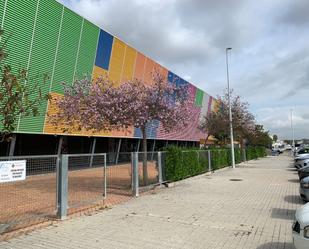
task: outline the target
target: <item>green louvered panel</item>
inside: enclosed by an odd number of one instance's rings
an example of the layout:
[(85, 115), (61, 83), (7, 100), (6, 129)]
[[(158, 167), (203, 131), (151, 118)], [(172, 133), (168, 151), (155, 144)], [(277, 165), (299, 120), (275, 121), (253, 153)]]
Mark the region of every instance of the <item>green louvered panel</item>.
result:
[(97, 44), (98, 40), (99, 28), (92, 24), (86, 20), (84, 22), (83, 29), (79, 51), (78, 59), (77, 64), (75, 75), (75, 78), (79, 79), (86, 75), (91, 77), (92, 72), (93, 68), (94, 60), (96, 53)]
[(3, 17), (5, 2), (5, 0), (1, 0), (0, 3), (0, 25), (1, 27)]
[(58, 53), (56, 61), (56, 65), (52, 85), (52, 92), (63, 93), (63, 89), (62, 82), (66, 82), (67, 84), (71, 84), (73, 80), (74, 71), (79, 42), (81, 28), (82, 22), (82, 17), (79, 16), (66, 8), (65, 9), (63, 19), (60, 39)]
[[(62, 6), (57, 3), (57, 2), (49, 0), (40, 0), (35, 31), (29, 70), (29, 76), (35, 79), (32, 83), (37, 81), (43, 94), (48, 94), (50, 87), (50, 80), (46, 80), (45, 84), (42, 80), (42, 74), (48, 74), (51, 78), (54, 62), (60, 25), (62, 12)], [(45, 116), (47, 105), (47, 101), (44, 101), (39, 110), (40, 116), (34, 117), (31, 116), (21, 119), (19, 131), (28, 132), (42, 132), (44, 124)], [(36, 91), (32, 97), (37, 97), (37, 93)]]
[(198, 106), (202, 106), (203, 97), (203, 93), (204, 94), (202, 90), (198, 89), (196, 90), (195, 101), (195, 105)]
[[(7, 59), (5, 60), (5, 64), (10, 65), (13, 73), (17, 73), (21, 69), (27, 69), (28, 62), (32, 36), (35, 16), (36, 11), (37, 1), (35, 0), (24, 1), (20, 1), (8, 0), (7, 2), (3, 27), (5, 31), (3, 39), (4, 41), (9, 37), (8, 41), (6, 51), (8, 55)], [(18, 125), (18, 118), (15, 125)]]
[(36, 0), (20, 1), (8, 0), (5, 18), (4, 24), (5, 36), (11, 35), (8, 44), (7, 51), (9, 55), (6, 61), (7, 64), (11, 65), (13, 71), (16, 72), (21, 68), (25, 68), (27, 67), (30, 48), (31, 41), (34, 22), (37, 2)]

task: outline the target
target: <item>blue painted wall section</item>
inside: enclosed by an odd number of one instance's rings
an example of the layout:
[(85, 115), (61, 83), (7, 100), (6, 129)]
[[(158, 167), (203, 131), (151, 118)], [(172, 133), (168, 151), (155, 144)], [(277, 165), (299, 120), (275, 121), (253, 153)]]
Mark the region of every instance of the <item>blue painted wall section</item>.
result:
[[(147, 138), (153, 139), (157, 138), (157, 130), (159, 127), (160, 122), (158, 120), (154, 120), (147, 124), (146, 128), (146, 132)], [(134, 137), (138, 138), (142, 138), (142, 133), (140, 128), (134, 128)]]
[(102, 30), (100, 30), (98, 45), (95, 63), (95, 65), (104, 69), (107, 70), (109, 69), (109, 65), (112, 47), (113, 41), (113, 36), (106, 32)]

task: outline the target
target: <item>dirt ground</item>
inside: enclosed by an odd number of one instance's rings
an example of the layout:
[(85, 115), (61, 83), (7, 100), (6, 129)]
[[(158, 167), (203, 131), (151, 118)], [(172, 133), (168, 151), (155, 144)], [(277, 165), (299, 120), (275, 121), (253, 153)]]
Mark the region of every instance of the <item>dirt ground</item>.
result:
[[(28, 176), (26, 180), (12, 183), (4, 183), (0, 184), (0, 234), (20, 228), (39, 223), (47, 220), (56, 218), (56, 172), (51, 173)], [(99, 167), (75, 170), (70, 170), (68, 176), (68, 213), (71, 214), (91, 208), (98, 205), (105, 206), (112, 206), (122, 202), (126, 201), (132, 197), (131, 182), (131, 164), (122, 164), (118, 165), (108, 166), (106, 172), (107, 196), (104, 200), (104, 167)], [(157, 183), (158, 175), (154, 162), (148, 162), (148, 167), (149, 183)], [(140, 163), (139, 168), (140, 180), (142, 176), (142, 166)]]

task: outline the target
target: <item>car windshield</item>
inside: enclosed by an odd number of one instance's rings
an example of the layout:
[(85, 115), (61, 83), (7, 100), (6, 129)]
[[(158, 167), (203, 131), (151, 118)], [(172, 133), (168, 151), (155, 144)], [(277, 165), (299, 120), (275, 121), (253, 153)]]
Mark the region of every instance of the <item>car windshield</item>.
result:
[(309, 153), (309, 148), (303, 148), (305, 149), (301, 149), (298, 153), (299, 154)]

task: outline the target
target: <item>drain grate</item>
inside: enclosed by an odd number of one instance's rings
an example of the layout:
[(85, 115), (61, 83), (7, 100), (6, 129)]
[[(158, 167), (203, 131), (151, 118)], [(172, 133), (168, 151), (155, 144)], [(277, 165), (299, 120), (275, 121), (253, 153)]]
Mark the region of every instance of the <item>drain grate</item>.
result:
[(235, 178), (231, 179), (228, 180), (232, 181), (243, 181), (243, 179)]

